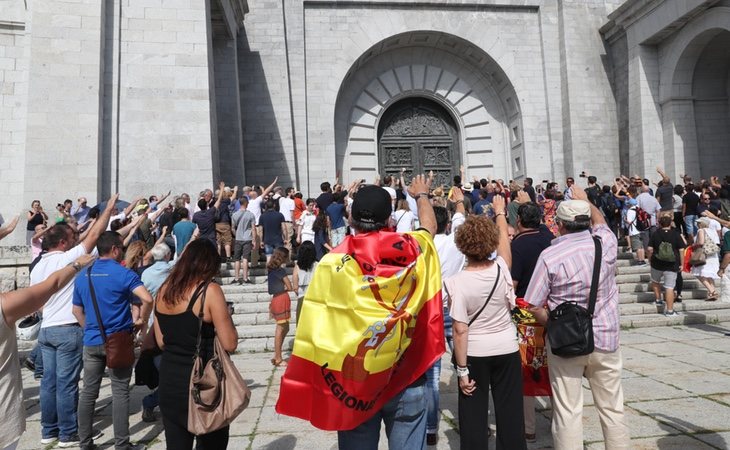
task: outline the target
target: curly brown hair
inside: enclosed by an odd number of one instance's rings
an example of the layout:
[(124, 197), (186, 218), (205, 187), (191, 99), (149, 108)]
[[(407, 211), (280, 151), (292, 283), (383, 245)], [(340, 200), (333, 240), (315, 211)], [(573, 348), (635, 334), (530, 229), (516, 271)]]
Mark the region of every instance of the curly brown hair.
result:
[(482, 215), (471, 215), (466, 218), (464, 223), (458, 228), (455, 234), (455, 243), (458, 249), (471, 261), (486, 261), (496, 249), (499, 243), (500, 236), (498, 227), (492, 220)]

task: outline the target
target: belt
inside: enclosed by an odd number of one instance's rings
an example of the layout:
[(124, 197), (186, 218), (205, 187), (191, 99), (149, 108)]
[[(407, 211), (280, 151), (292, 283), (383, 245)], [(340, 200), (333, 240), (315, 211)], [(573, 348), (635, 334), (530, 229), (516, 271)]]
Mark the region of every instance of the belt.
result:
[(80, 327), (80, 324), (78, 323), (68, 323), (70, 324), (57, 325), (55, 326), (62, 327)]

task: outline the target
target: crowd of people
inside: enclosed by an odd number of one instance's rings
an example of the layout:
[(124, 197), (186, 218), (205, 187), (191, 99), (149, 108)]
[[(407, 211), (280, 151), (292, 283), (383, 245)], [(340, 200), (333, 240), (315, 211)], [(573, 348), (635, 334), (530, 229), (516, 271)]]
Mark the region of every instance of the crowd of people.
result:
[[(235, 351), (239, 340), (220, 283), (221, 262), (233, 270), (232, 284), (252, 283), (250, 267), (265, 267), (275, 337), (274, 366), (287, 366), (283, 345), (292, 315), (290, 292), (297, 298), (296, 321), (308, 319), (300, 315), (319, 263), (352, 235), (371, 233), (422, 233), (434, 243), (440, 262), (440, 274), (419, 274), (443, 278), (443, 316), (445, 339), (452, 354), (459, 387), (459, 428), (462, 449), (486, 448), (490, 391), (494, 402), (498, 448), (520, 449), (536, 439), (533, 398), (523, 396), (519, 340), (512, 314), (517, 299), (525, 299), (537, 320), (546, 324), (548, 311), (567, 301), (587, 305), (594, 259), (594, 236), (602, 242), (602, 261), (593, 324), (596, 350), (589, 355), (566, 359), (548, 352), (553, 413), (552, 432), (556, 449), (583, 448), (581, 377), (589, 380), (608, 448), (629, 448), (629, 437), (623, 414), (618, 290), (615, 276), (619, 241), (635, 254), (635, 265), (649, 265), (657, 305), (666, 316), (678, 315), (675, 305), (682, 300), (682, 273), (688, 270), (708, 289), (708, 302), (721, 298), (715, 282), (724, 276), (723, 295), (728, 297), (730, 253), (730, 177), (694, 181), (686, 175), (675, 185), (659, 167), (657, 183), (639, 176), (620, 176), (604, 186), (586, 173), (584, 188), (568, 177), (564, 186), (545, 180), (537, 186), (530, 177), (520, 183), (486, 178), (465, 181), (463, 170), (450, 187), (432, 186), (430, 176), (419, 176), (407, 183), (403, 173), (386, 175), (366, 185), (361, 179), (349, 185), (322, 182), (319, 195), (308, 198), (292, 187), (278, 187), (276, 177), (268, 186), (227, 186), (224, 182), (195, 196), (165, 194), (121, 202), (117, 195), (92, 208), (83, 197), (58, 204), (54, 213), (48, 215), (36, 199), (27, 212), (26, 243), (32, 248), (31, 287), (1, 295), (0, 389), (8, 400), (22, 396), (14, 328), (16, 321), (33, 313), (40, 319), (39, 343), (24, 363), (40, 380), (41, 444), (92, 449), (100, 434), (91, 427), (102, 376), (108, 375), (112, 384), (114, 448), (137, 449), (129, 440), (129, 392), (133, 367), (107, 368), (105, 336), (124, 331), (133, 332), (140, 343), (151, 332), (160, 350), (153, 362), (159, 371), (160, 387), (144, 399), (143, 421), (156, 421), (155, 408), (160, 408), (168, 449), (191, 449), (195, 438), (187, 429), (189, 382), (199, 332), (204, 361), (212, 356), (213, 339), (216, 335), (227, 352)], [(425, 373), (360, 427), (340, 432), (340, 449), (376, 448), (380, 419), (385, 423), (393, 448), (423, 448), (438, 442), (440, 358)], [(13, 449), (25, 428), (21, 401), (9, 401), (1, 412), (0, 449)], [(228, 426), (197, 438), (199, 450), (227, 448)], [(14, 231), (20, 216), (0, 228), (0, 240)], [(404, 401), (411, 388), (420, 389), (410, 404)]]

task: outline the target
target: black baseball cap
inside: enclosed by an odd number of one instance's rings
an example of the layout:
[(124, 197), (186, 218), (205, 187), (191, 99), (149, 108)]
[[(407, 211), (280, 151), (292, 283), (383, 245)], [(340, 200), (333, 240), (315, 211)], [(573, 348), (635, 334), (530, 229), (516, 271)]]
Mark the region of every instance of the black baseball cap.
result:
[(360, 188), (356, 194), (351, 208), (352, 218), (360, 222), (371, 223), (386, 223), (392, 212), (391, 200), (390, 193), (378, 185), (367, 185)]

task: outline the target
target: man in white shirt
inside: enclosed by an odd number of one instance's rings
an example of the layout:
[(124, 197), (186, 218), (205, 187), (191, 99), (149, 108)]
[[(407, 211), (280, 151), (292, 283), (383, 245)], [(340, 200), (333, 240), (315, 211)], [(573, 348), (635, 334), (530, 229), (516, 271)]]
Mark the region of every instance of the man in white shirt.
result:
[[(52, 295), (43, 310), (43, 319), (38, 340), (40, 345), (44, 364), (44, 371), (40, 390), (42, 438), (41, 445), (48, 445), (58, 439), (60, 448), (74, 447), (79, 445), (77, 414), (78, 384), (82, 365), (83, 331), (72, 311), (73, 281), (69, 283)], [(107, 203), (105, 208), (82, 242), (78, 243), (78, 233), (65, 223), (59, 223), (50, 228), (44, 237), (44, 241), (49, 248), (31, 272), (31, 285), (39, 284), (57, 270), (72, 263), (82, 255), (92, 252), (100, 235), (105, 231), (119, 195), (115, 194)]]
[(285, 222), (284, 225), (284, 232), (283, 236), (284, 242), (284, 246), (289, 250), (289, 254), (292, 254), (293, 221), (293, 212), (296, 206), (294, 199), (294, 195), (295, 191), (293, 187), (287, 187), (285, 191), (285, 195), (279, 198), (279, 211), (284, 217)]
[(248, 210), (254, 214), (256, 221), (256, 238), (253, 244), (251, 264), (252, 267), (257, 267), (259, 264), (259, 251), (261, 243), (261, 238), (263, 235), (263, 230), (259, 224), (259, 220), (262, 212), (262, 202), (275, 185), (279, 177), (275, 177), (272, 183), (264, 189), (260, 195), (259, 195), (256, 187), (252, 188), (249, 194), (249, 199)]

